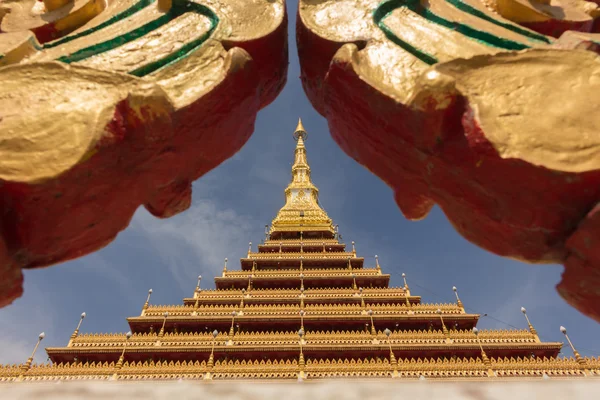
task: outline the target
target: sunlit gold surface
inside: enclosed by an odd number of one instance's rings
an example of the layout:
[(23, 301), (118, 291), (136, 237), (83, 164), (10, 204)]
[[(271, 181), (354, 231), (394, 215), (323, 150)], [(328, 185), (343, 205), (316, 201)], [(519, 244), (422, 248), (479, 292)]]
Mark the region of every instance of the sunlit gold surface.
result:
[[(57, 176), (86, 158), (104, 134), (104, 127), (112, 118), (116, 104), (123, 100), (153, 108), (159, 114), (188, 105), (208, 92), (222, 81), (229, 70), (236, 71), (249, 61), (249, 55), (238, 47), (226, 52), (220, 44), (220, 40), (249, 40), (263, 36), (280, 26), (284, 13), (283, 1), (196, 1), (205, 5), (220, 18), (218, 25), (200, 49), (140, 79), (126, 74), (165, 57), (208, 34), (212, 23), (206, 16), (195, 12), (186, 12), (138, 38), (95, 55), (93, 46), (112, 41), (166, 15), (155, 2), (120, 20), (110, 20), (139, 4), (139, 0), (107, 1), (103, 0), (79, 1), (67, 4), (47, 13), (43, 2), (23, 0), (5, 3), (11, 10), (2, 21), (3, 31), (17, 31), (35, 26), (40, 20), (69, 21), (75, 18), (75, 12), (88, 4), (107, 9), (89, 22), (62, 39), (59, 46), (39, 46), (31, 33), (0, 34), (0, 65), (10, 65), (0, 72), (0, 178), (8, 181), (37, 182)], [(84, 49), (87, 56), (68, 65), (53, 61), (64, 57), (71, 57)]]
[[(458, 94), (466, 97), (488, 139), (502, 158), (519, 158), (536, 165), (567, 172), (582, 172), (600, 169), (600, 117), (594, 110), (600, 99), (600, 58), (596, 53), (573, 50), (563, 51), (552, 50), (578, 47), (578, 40), (539, 40), (544, 36), (532, 32), (528, 37), (522, 33), (529, 31), (500, 16), (477, 0), (461, 0), (494, 20), (495, 24), (458, 9), (445, 0), (422, 1), (421, 5), (438, 17), (454, 23), (458, 22), (509, 44), (532, 47), (516, 52), (490, 45), (481, 40), (445, 27), (400, 5), (381, 20), (399, 40), (433, 58), (433, 66), (388, 39), (368, 15), (378, 8), (380, 3), (371, 1), (318, 1), (306, 0), (301, 2), (299, 16), (311, 31), (329, 40), (344, 42), (366, 41), (366, 46), (360, 48), (353, 44), (346, 44), (339, 49), (333, 58), (339, 63), (349, 63), (358, 77), (388, 96), (415, 109), (420, 109), (432, 96), (438, 100), (437, 107), (445, 107), (451, 95)], [(579, 13), (575, 0), (559, 6), (531, 2), (532, 9), (552, 9), (557, 13), (564, 11), (569, 16)]]
[(582, 0), (550, 0), (546, 1), (524, 0), (488, 0), (488, 4), (501, 15), (506, 18), (517, 23), (524, 22), (536, 22), (547, 21), (551, 19), (573, 21), (590, 21), (592, 16), (597, 16), (597, 6), (590, 2)]
[[(567, 58), (564, 51), (557, 50), (532, 50), (522, 53), (511, 53), (496, 55), (493, 61), (487, 55), (468, 60), (458, 60), (433, 67), (441, 74), (455, 79), (457, 90), (467, 97), (483, 130), (487, 133), (487, 138), (503, 158), (517, 158), (552, 169), (573, 172), (582, 172), (600, 169), (600, 118), (594, 118), (600, 99), (600, 59), (596, 54), (586, 51), (570, 51)], [(560, 115), (564, 122), (559, 130), (554, 125), (556, 120), (548, 115)], [(537, 85), (540, 77), (551, 84)], [(494, 79), (502, 75), (502, 84), (498, 85)], [(524, 126), (527, 134), (522, 134)]]
[(4, 32), (14, 32), (23, 30), (36, 28), (53, 22), (57, 31), (68, 31), (78, 28), (102, 12), (106, 7), (110, 0), (82, 0), (64, 1), (60, 0), (51, 2), (56, 8), (52, 7), (47, 9), (44, 2), (36, 0), (9, 0), (3, 2), (1, 6), (10, 10), (0, 22), (0, 30)]
[[(304, 230), (306, 225), (306, 231), (313, 230), (318, 230), (333, 233), (332, 221), (318, 203), (318, 190), (312, 182), (310, 177), (311, 171), (307, 161), (306, 152), (303, 135), (298, 136), (292, 168), (292, 180), (285, 190), (285, 195), (286, 203), (279, 211), (273, 220), (270, 232), (272, 234), (279, 231), (293, 231)], [(300, 120), (295, 133), (305, 132)]]

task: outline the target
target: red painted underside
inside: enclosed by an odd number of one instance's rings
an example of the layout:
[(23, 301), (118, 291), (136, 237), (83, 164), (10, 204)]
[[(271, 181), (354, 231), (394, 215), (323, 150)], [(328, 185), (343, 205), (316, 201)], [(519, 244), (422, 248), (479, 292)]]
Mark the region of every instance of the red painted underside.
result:
[(126, 227), (138, 207), (143, 204), (154, 216), (167, 218), (189, 208), (191, 201), (191, 183), (236, 153), (245, 143), (253, 132), (256, 115), (260, 108), (272, 102), (285, 83), (287, 68), (287, 19), (276, 31), (260, 39), (243, 43), (224, 43), (225, 47), (239, 46), (249, 52), (253, 60), (248, 66), (232, 73), (220, 84), (196, 102), (168, 116), (159, 117), (148, 112), (140, 120), (124, 101), (117, 106), (113, 120), (106, 128), (116, 140), (103, 142), (98, 145), (96, 154), (57, 178), (41, 184), (32, 185), (0, 181), (0, 207), (2, 214), (0, 221), (0, 306), (5, 306), (22, 294), (22, 268), (44, 267), (86, 255), (107, 245)]
[(585, 314), (600, 321), (600, 261), (598, 257), (600, 226), (597, 214), (586, 216), (600, 200), (600, 171), (577, 174), (556, 172), (516, 159), (501, 159), (487, 140), (464, 98), (456, 97), (448, 99), (451, 105), (439, 110), (432, 98), (428, 110), (417, 112), (387, 97), (357, 77), (349, 64), (332, 62), (333, 55), (344, 43), (330, 42), (314, 34), (302, 24), (298, 16), (297, 36), (303, 86), (314, 107), (327, 118), (332, 137), (348, 155), (377, 175), (395, 190), (395, 200), (406, 218), (416, 220), (425, 217), (434, 204), (439, 205), (458, 232), (473, 243), (493, 253), (533, 263), (565, 263), (566, 268), (559, 291), (568, 302)]

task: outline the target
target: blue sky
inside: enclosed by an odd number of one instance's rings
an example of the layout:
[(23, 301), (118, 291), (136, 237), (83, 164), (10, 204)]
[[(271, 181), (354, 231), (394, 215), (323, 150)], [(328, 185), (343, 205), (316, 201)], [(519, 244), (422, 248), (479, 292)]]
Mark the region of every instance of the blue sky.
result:
[[(256, 245), (264, 236), (264, 229), (284, 202), (283, 191), (290, 179), (294, 145), (292, 133), (300, 116), (309, 134), (306, 145), (314, 183), (319, 187), (321, 204), (337, 224), (346, 244), (355, 241), (359, 255), (365, 257), (365, 266), (375, 265), (374, 254), (378, 255), (383, 271), (392, 274), (391, 286), (401, 286), (401, 273), (405, 271), (412, 294), (421, 295), (423, 302), (454, 302), (452, 286), (456, 285), (468, 312), (488, 313), (478, 325), (482, 328), (504, 329), (527, 327), (519, 308), (524, 305), (543, 341), (565, 341), (558, 328), (564, 324), (581, 355), (600, 355), (600, 325), (568, 306), (556, 293), (554, 286), (559, 283), (562, 265), (528, 265), (492, 255), (471, 244), (456, 233), (440, 210), (436, 207), (424, 221), (415, 222), (405, 221), (395, 203), (391, 190), (375, 176), (344, 154), (330, 137), (326, 121), (312, 109), (301, 88), (294, 32), (297, 1), (288, 1), (290, 50), (290, 65), (287, 85), (276, 101), (258, 114), (253, 136), (240, 152), (194, 184), (192, 208), (168, 220), (157, 220), (140, 207), (129, 227), (104, 249), (86, 257), (49, 268), (25, 272), (25, 295), (0, 311), (0, 363), (25, 362), (42, 330), (46, 332), (43, 347), (66, 345), (82, 311), (87, 313), (81, 332), (126, 332), (128, 328), (125, 318), (139, 314), (149, 288), (153, 289), (152, 304), (181, 304), (182, 297), (192, 295), (198, 274), (203, 275), (203, 288), (214, 288), (213, 277), (221, 273), (224, 258), (229, 257), (229, 268), (239, 269), (239, 258), (245, 255), (250, 240)], [(46, 361), (45, 351), (38, 351), (36, 362)], [(563, 354), (571, 356), (571, 350), (564, 347)]]

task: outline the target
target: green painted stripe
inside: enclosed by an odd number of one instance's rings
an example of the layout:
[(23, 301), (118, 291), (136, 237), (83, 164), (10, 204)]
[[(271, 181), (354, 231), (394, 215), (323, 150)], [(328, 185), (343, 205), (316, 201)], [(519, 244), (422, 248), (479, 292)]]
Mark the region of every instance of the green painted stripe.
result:
[(52, 48), (96, 32), (133, 15), (155, 2), (157, 0), (141, 0), (122, 12), (115, 15), (104, 22), (92, 28), (86, 30), (74, 35), (69, 36), (47, 43), (42, 47), (47, 48)]
[(163, 58), (154, 62), (148, 64), (129, 72), (130, 74), (141, 77), (156, 71), (161, 68), (165, 67), (182, 59), (200, 47), (212, 34), (218, 25), (219, 19), (217, 15), (209, 8), (203, 5), (196, 3), (187, 3), (189, 7), (194, 8), (194, 11), (207, 17), (211, 22), (211, 27), (205, 34), (189, 43), (184, 44), (178, 51), (171, 53)]
[(444, 0), (460, 10), (487, 21), (501, 27), (511, 31), (527, 37), (534, 40), (539, 41), (550, 44), (551, 42), (549, 38), (543, 35), (522, 28), (516, 25), (499, 21), (491, 17), (485, 13), (460, 0)]
[(188, 12), (195, 12), (205, 16), (210, 20), (211, 24), (209, 31), (196, 40), (186, 44), (176, 52), (170, 54), (163, 58), (132, 71), (130, 73), (137, 76), (144, 76), (180, 59), (199, 47), (207, 40), (214, 31), (219, 21), (217, 15), (209, 8), (203, 5), (185, 0), (173, 0), (172, 7), (167, 13), (156, 19), (144, 25), (124, 34), (111, 39), (79, 50), (71, 54), (60, 57), (57, 60), (68, 64), (84, 60), (88, 58), (116, 48), (141, 37), (161, 27), (176, 18)]
[(408, 52), (427, 64), (432, 65), (438, 62), (437, 58), (427, 53), (420, 50), (407, 42), (404, 41), (397, 37), (389, 27), (383, 23), (383, 20), (397, 8), (401, 7), (404, 0), (390, 0), (382, 2), (374, 11), (373, 14), (374, 22), (382, 31), (388, 39)]
[[(460, 33), (469, 38), (493, 47), (509, 50), (520, 50), (530, 48), (527, 45), (493, 35), (487, 32), (478, 30), (464, 24), (447, 20), (437, 15), (430, 10), (422, 6), (419, 0), (388, 0), (383, 2), (374, 10), (373, 14), (374, 22), (384, 33), (390, 40), (427, 64), (432, 65), (438, 62), (435, 57), (420, 50), (408, 43), (397, 37), (394, 33), (383, 21), (397, 8), (405, 7), (431, 22)], [(461, 11), (467, 12), (477, 17), (482, 18), (478, 15), (474, 15), (471, 11), (479, 11), (463, 3), (459, 3), (465, 6)], [(460, 2), (460, 0), (445, 0), (448, 1)], [(501, 26), (499, 21), (495, 21)], [(466, 8), (470, 8), (469, 12)]]

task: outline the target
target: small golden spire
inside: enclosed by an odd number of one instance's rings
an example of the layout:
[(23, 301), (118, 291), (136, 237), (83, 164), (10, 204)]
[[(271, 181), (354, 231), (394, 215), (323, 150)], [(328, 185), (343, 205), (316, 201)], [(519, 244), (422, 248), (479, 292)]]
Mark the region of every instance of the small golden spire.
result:
[(163, 318), (164, 317), (162, 326), (158, 334), (158, 337), (163, 337), (164, 335), (164, 331), (167, 319), (167, 318), (169, 314), (170, 313), (166, 312), (163, 314)]
[(78, 336), (79, 330), (83, 320), (86, 316), (86, 313), (84, 312), (80, 315), (80, 319), (76, 328), (70, 338), (69, 345), (71, 345), (72, 340), (76, 338)]
[(440, 317), (441, 322), (442, 326), (442, 330), (444, 334), (444, 335), (448, 335), (449, 333), (445, 325), (443, 320), (442, 313), (441, 309), (438, 308), (436, 311), (436, 312)]
[(473, 332), (476, 336), (480, 349), (482, 357), (483, 363), (487, 366), (489, 370), (488, 372), (490, 371), (491, 363), (484, 350), (480, 339), (478, 335), (479, 331), (476, 327), (473, 327)]
[(203, 276), (199, 275), (197, 280), (196, 293), (200, 292), (201, 290), (200, 286), (202, 277)]
[(252, 242), (249, 242), (248, 252), (248, 256), (249, 258), (251, 251), (252, 253)]
[(364, 300), (363, 289), (361, 286), (359, 289), (359, 291), (361, 302), (361, 306), (363, 309), (363, 311), (366, 307)]
[(305, 367), (305, 362), (303, 352), (302, 342), (304, 334), (304, 329), (301, 328), (298, 332), (299, 339), (299, 343), (300, 351), (298, 365), (299, 367), (298, 380), (302, 381), (305, 377), (304, 369)]
[(38, 339), (38, 340), (31, 355), (27, 360), (26, 363), (21, 366), (21, 370), (25, 371), (29, 370), (33, 361), (35, 354), (39, 346), (40, 342), (44, 339), (45, 335), (45, 333), (43, 332), (39, 334)]
[(302, 123), (301, 118), (299, 118), (297, 126), (294, 133), (295, 134), (294, 136), (296, 137), (296, 133), (304, 133), (306, 136), (306, 131)]
[(122, 366), (124, 362), (124, 356), (128, 342), (132, 335), (132, 332), (130, 331), (126, 333), (126, 338), (121, 355), (120, 356), (116, 365), (116, 369), (120, 369)]
[(561, 325), (560, 330), (564, 335), (568, 342), (572, 350), (577, 362), (581, 365), (586, 365), (586, 361), (585, 360), (576, 349), (568, 336), (566, 328), (562, 326)]
[(305, 312), (302, 308), (299, 312), (299, 314), (301, 318), (301, 325), (300, 329), (303, 331), (304, 331), (304, 327), (303, 320), (305, 313)]
[(150, 289), (149, 288), (147, 298), (145, 304), (144, 302), (143, 310), (145, 310), (147, 309), (149, 305), (149, 301), (152, 293), (153, 291), (154, 290)]
[(397, 366), (398, 366), (397, 361), (392, 350), (391, 345), (390, 338), (391, 332), (387, 327), (384, 331), (385, 336), (386, 335), (389, 348), (390, 356), (390, 363), (393, 370), (392, 371), (392, 378), (394, 378), (398, 377), (398, 373)]
[(376, 270), (377, 270), (380, 275), (381, 273), (381, 269), (378, 259), (378, 255), (375, 255), (376, 265)]
[(539, 341), (539, 338), (537, 332), (531, 323), (526, 311), (525, 307), (521, 307), (521, 311), (524, 315), (528, 324), (529, 329), (532, 334), (536, 337), (536, 341), (540, 342)]
[(235, 317), (237, 316), (237, 312), (235, 311), (233, 311), (231, 315), (232, 315), (232, 319), (231, 326), (229, 332), (229, 339), (228, 344), (232, 344), (232, 342), (234, 334), (234, 327)]
[[(240, 309), (243, 309), (245, 305), (244, 303), (244, 299), (246, 291), (246, 290), (244, 287), (241, 292), (242, 292), (240, 304)], [(241, 315), (241, 312), (240, 313)]]
[(404, 273), (402, 273), (402, 277), (404, 282), (404, 289), (406, 293), (405, 299), (407, 307), (410, 307), (411, 305), (410, 300), (409, 302), (410, 290), (408, 284), (407, 285), (406, 274)]
[(457, 301), (457, 305), (464, 310), (464, 307), (462, 302), (461, 301), (457, 292), (457, 288), (456, 286), (452, 286), (454, 287), (452, 288), (455, 294)]
[(207, 363), (207, 368), (210, 370), (205, 374), (204, 379), (207, 380), (212, 380), (212, 374), (211, 372), (214, 366), (214, 351), (216, 339), (219, 333), (216, 329), (212, 332), (213, 339), (212, 342), (211, 352)]
[(351, 270), (352, 270), (351, 257), (348, 257), (348, 269)]
[(355, 241), (353, 241), (351, 242), (352, 246), (352, 252), (354, 256), (356, 256)]
[(370, 308), (367, 312), (370, 318), (371, 324), (371, 334), (372, 336), (376, 336), (376, 330), (374, 326), (373, 313), (373, 312)]

